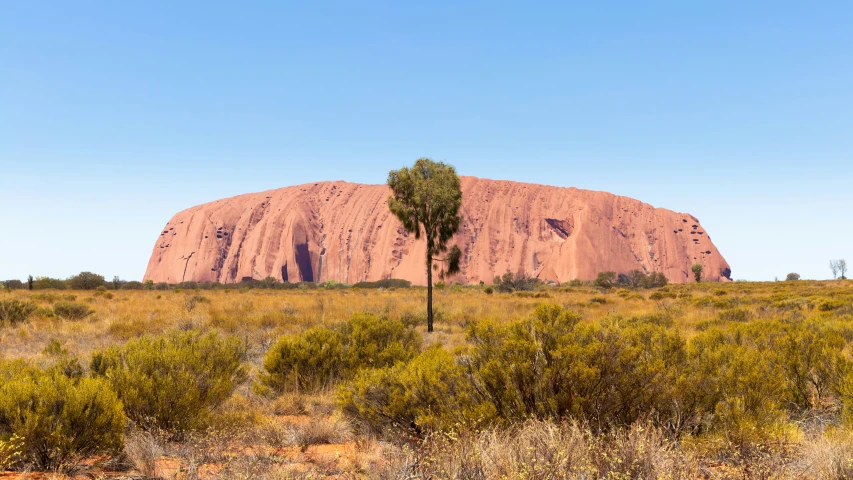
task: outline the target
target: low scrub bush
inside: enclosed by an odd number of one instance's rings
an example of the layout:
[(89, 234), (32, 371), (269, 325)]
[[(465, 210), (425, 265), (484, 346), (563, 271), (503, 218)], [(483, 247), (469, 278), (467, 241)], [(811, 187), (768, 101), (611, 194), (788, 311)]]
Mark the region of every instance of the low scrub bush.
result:
[(411, 360), (420, 349), (421, 339), (414, 329), (400, 321), (363, 313), (352, 315), (347, 322), (330, 327), (324, 326), (313, 327), (300, 334), (282, 336), (264, 358), (265, 373), (260, 376), (263, 385), (276, 391), (314, 391), (331, 385), (336, 381), (363, 368), (377, 368)]
[(679, 296), (675, 292), (661, 291), (654, 291), (649, 297), (650, 300), (658, 301), (669, 298), (670, 299), (675, 299)]
[(17, 300), (0, 300), (0, 326), (12, 326), (18, 323), (25, 322), (32, 314), (38, 310), (38, 306), (31, 302), (27, 301), (26, 302)]
[(663, 273), (655, 272), (648, 274), (640, 270), (635, 269), (625, 274), (619, 274), (617, 277), (617, 283), (620, 285), (636, 289), (640, 288), (647, 289), (664, 287), (668, 284), (668, 280)]
[(81, 320), (95, 313), (89, 306), (83, 304), (63, 301), (64, 302), (57, 302), (53, 307), (53, 312), (55, 316), (63, 319), (76, 321), (77, 320)]
[(484, 400), (493, 404), (499, 417), (508, 421), (529, 418), (562, 418), (568, 416), (587, 421), (598, 426), (630, 424), (646, 412), (655, 411), (664, 416), (670, 411), (674, 394), (673, 387), (684, 353), (684, 341), (676, 334), (651, 322), (630, 322), (617, 317), (591, 325), (581, 324), (579, 315), (555, 305), (540, 305), (529, 318), (515, 323), (500, 325), (489, 322), (474, 323), (469, 329), (468, 338), (472, 345), (469, 367), (473, 375), (471, 381), (485, 396)]
[(406, 280), (400, 279), (383, 279), (377, 281), (369, 282), (365, 281), (354, 284), (353, 287), (362, 288), (411, 288), (411, 282)]
[(752, 319), (754, 316), (753, 312), (747, 309), (743, 308), (733, 308), (720, 311), (718, 315), (719, 320), (725, 322), (746, 322)]
[(433, 430), (445, 430), (467, 426), (476, 426), (494, 418), (496, 413), (491, 405), (480, 402), (463, 365), (449, 352), (437, 345), (423, 352), (408, 364), (401, 363), (390, 367), (362, 370), (352, 381), (338, 388), (338, 401), (344, 413), (363, 429), (382, 432), (392, 428), (422, 432)]
[(187, 312), (192, 312), (200, 304), (209, 304), (210, 300), (205, 297), (201, 295), (187, 295), (184, 299), (184, 306)]
[(204, 428), (210, 420), (211, 412), (229, 398), (234, 390), (246, 377), (246, 368), (243, 363), (244, 347), (241, 341), (234, 337), (223, 338), (213, 333), (204, 334), (194, 331), (172, 333), (159, 337), (144, 336), (130, 341), (120, 347), (113, 347), (93, 353), (90, 367), (96, 377), (105, 379), (119, 395), (124, 404), (127, 416), (143, 429), (160, 428), (178, 436), (188, 430)]
[(678, 334), (671, 315), (665, 311), (628, 318), (609, 316), (592, 323), (582, 322), (580, 315), (557, 305), (538, 305), (529, 317), (512, 322), (476, 321), (467, 328), (467, 344), (454, 353), (432, 348), (406, 364), (364, 370), (339, 389), (338, 398), (344, 412), (358, 424), (380, 432), (395, 424), (421, 433), (496, 422), (508, 425), (523, 419), (577, 419), (597, 432), (651, 418), (657, 426), (674, 433), (711, 434), (731, 445), (753, 444), (783, 434), (786, 418), (834, 405), (853, 421), (853, 363), (848, 356), (849, 326), (843, 321), (746, 319), (728, 309), (687, 341)]
[(294, 334), (281, 337), (265, 356), (263, 364), (265, 371), (261, 377), (261, 384), (276, 391), (290, 391), (317, 390), (340, 378), (344, 369), (341, 350), (343, 340), (339, 332), (324, 326), (311, 327), (301, 334)]
[(79, 460), (94, 455), (115, 453), (121, 449), (125, 420), (121, 403), (111, 388), (103, 380), (87, 378), (70, 378), (56, 369), (43, 370), (17, 363), (0, 365), (0, 438), (16, 438), (18, 453), (14, 459), (16, 464), (29, 465), (38, 470), (63, 470), (72, 468)]
[(538, 279), (534, 278), (522, 273), (513, 274), (512, 272), (507, 272), (501, 277), (496, 276), (493, 281), (495, 289), (500, 292), (506, 292), (529, 291), (535, 290), (537, 286), (541, 283)]

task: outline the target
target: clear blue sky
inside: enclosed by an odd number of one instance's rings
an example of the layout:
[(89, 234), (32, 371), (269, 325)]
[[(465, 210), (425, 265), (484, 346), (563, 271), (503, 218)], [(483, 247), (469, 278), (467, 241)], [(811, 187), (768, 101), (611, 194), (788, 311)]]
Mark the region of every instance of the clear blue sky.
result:
[(486, 2), (461, 5), (467, 2), (61, 2), (19, 1), (0, 6), (0, 274), (0, 278), (24, 278), (27, 274), (63, 277), (85, 270), (140, 280), (161, 227), (179, 210), (222, 197), (319, 180), (383, 183), (388, 171), (425, 156), (452, 163), (461, 174), (609, 191), (698, 216), (732, 267), (734, 278), (764, 280), (796, 270), (806, 278), (827, 278), (830, 258), (853, 258), (853, 2)]

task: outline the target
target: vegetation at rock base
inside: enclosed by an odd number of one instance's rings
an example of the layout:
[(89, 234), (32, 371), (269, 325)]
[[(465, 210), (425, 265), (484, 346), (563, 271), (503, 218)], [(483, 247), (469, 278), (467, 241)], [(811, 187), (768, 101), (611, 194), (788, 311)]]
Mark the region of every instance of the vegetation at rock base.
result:
[(693, 272), (695, 280), (698, 284), (701, 281), (702, 275), (704, 268), (702, 264), (696, 263), (691, 266), (691, 271)]

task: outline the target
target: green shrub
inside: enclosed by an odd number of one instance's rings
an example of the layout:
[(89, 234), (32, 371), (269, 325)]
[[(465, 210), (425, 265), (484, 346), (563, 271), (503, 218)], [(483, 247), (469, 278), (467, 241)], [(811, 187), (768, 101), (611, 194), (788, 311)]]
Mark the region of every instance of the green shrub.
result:
[(837, 382), (844, 374), (849, 362), (842, 353), (847, 343), (842, 333), (835, 329), (817, 322), (799, 322), (777, 325), (784, 334), (780, 340), (766, 347), (773, 350), (785, 372), (786, 388), (785, 398), (787, 405), (792, 406), (798, 413), (821, 407), (832, 394)]
[(618, 276), (616, 272), (610, 271), (600, 272), (597, 277), (594, 283), (595, 288), (596, 287), (604, 290), (608, 290), (616, 285), (618, 281)]
[(266, 354), (263, 364), (265, 370), (260, 377), (262, 384), (276, 391), (290, 391), (317, 390), (328, 385), (342, 376), (344, 369), (342, 358), (342, 338), (339, 332), (324, 326), (315, 326), (300, 334), (287, 335), (279, 338), (275, 345)]
[(161, 337), (144, 336), (130, 341), (121, 347), (113, 347), (93, 353), (90, 367), (94, 375), (107, 380), (122, 399), (127, 416), (143, 429), (160, 428), (178, 436), (186, 431), (205, 427), (210, 418), (212, 410), (224, 402), (245, 378), (247, 373), (242, 361), (245, 351), (242, 341), (235, 337), (221, 338), (213, 333), (204, 334), (194, 331), (172, 333)]
[(842, 300), (824, 300), (818, 304), (818, 310), (823, 312), (827, 312), (835, 310), (841, 308), (849, 303)]
[(679, 380), (679, 390), (682, 404), (686, 412), (690, 412), (697, 423), (688, 427), (698, 431), (713, 429), (717, 431), (740, 430), (738, 426), (747, 423), (757, 431), (770, 426), (779, 419), (782, 412), (782, 395), (784, 391), (784, 372), (778, 362), (770, 361), (759, 340), (739, 326), (731, 326), (724, 329), (712, 328), (692, 338), (688, 345), (688, 359), (684, 374)]
[(262, 384), (277, 391), (317, 390), (331, 385), (339, 379), (353, 374), (362, 368), (379, 368), (410, 360), (420, 351), (421, 339), (412, 327), (399, 320), (393, 320), (364, 313), (359, 313), (352, 316), (347, 322), (330, 327), (320, 326), (311, 328), (300, 334), (282, 336), (265, 356), (264, 363), (265, 373), (260, 376)]
[(66, 281), (64, 280), (47, 277), (38, 277), (34, 280), (32, 289), (66, 289)]
[(756, 320), (748, 323), (731, 324), (711, 329), (692, 338), (688, 345), (688, 361), (678, 388), (685, 411), (693, 411), (697, 418), (704, 418), (703, 424), (695, 427), (701, 429), (710, 429), (730, 435), (740, 434), (738, 441), (750, 440), (742, 437), (750, 432), (758, 438), (784, 420), (786, 412), (796, 414), (825, 405), (832, 395), (849, 362), (843, 354), (846, 344), (842, 331), (819, 322), (805, 321), (783, 322), (776, 320)]
[[(619, 274), (617, 277), (617, 284), (627, 286), (635, 289), (642, 288), (647, 289), (663, 287), (668, 284), (668, 280), (663, 273), (655, 272), (648, 274), (640, 270), (635, 269), (630, 271), (626, 274)], [(606, 283), (612, 284), (612, 280), (610, 280)], [(610, 272), (605, 272), (609, 275)]]
[(487, 295), (491, 295), (494, 293), (494, 289), (492, 286), (488, 286), (484, 288), (484, 293), (486, 293)]
[(382, 432), (391, 427), (414, 430), (419, 433), (430, 430), (447, 430), (474, 427), (491, 419), (495, 413), (490, 404), (480, 402), (464, 368), (457, 362), (454, 356), (439, 346), (433, 346), (407, 364), (400, 363), (392, 367), (361, 370), (351, 382), (341, 385), (338, 390), (338, 402), (344, 414), (363, 428), (377, 432)]
[(430, 349), (410, 363), (379, 369), (364, 370), (348, 384), (340, 388), (338, 398), (345, 413), (379, 431), (393, 424), (421, 431), (454, 428), (497, 420), (508, 424), (528, 418), (553, 419), (571, 417), (588, 422), (599, 430), (630, 424), (653, 411), (663, 422), (676, 417), (677, 393), (675, 385), (684, 363), (684, 340), (660, 324), (666, 322), (661, 318), (623, 320), (618, 317), (606, 319), (597, 324), (582, 324), (578, 314), (556, 305), (538, 305), (529, 318), (510, 323), (474, 322), (467, 331), (469, 346), (456, 358), (441, 349)]
[(719, 312), (718, 315), (719, 320), (726, 322), (746, 322), (752, 319), (754, 315), (750, 310), (743, 308), (734, 308), (725, 310)]
[(388, 319), (365, 313), (357, 313), (352, 315), (348, 322), (336, 326), (343, 339), (342, 352), (343, 362), (348, 372), (352, 372), (364, 368), (375, 368), (393, 365), (398, 362), (404, 362), (410, 360), (420, 351), (421, 339), (419, 335), (414, 329), (406, 327), (401, 321)]
[(188, 312), (192, 312), (198, 304), (209, 304), (210, 300), (205, 297), (201, 295), (187, 295), (184, 300), (184, 304), (185, 308)]
[(354, 284), (353, 287), (362, 288), (411, 288), (411, 282), (407, 280), (397, 279), (383, 279), (378, 281), (370, 282), (364, 281)]
[(29, 301), (25, 302), (17, 300), (0, 300), (0, 326), (7, 325), (11, 326), (25, 321), (35, 312), (38, 310), (38, 306)]
[(17, 363), (1, 366), (0, 380), (0, 439), (13, 435), (20, 438), (21, 453), (18, 462), (32, 465), (37, 470), (61, 470), (73, 467), (76, 462), (92, 455), (117, 453), (122, 448), (125, 419), (119, 399), (103, 380), (88, 378), (70, 378), (56, 371), (44, 371)]
[(69, 353), (67, 349), (63, 348), (61, 344), (58, 340), (54, 339), (48, 344), (42, 352), (49, 360), (47, 370), (54, 371), (64, 375), (69, 378), (79, 378), (83, 377), (83, 368), (78, 359)]
[(632, 423), (646, 413), (654, 411), (663, 417), (672, 410), (675, 380), (684, 357), (684, 342), (678, 335), (650, 322), (626, 322), (620, 318), (606, 319), (596, 325), (579, 324), (580, 319), (578, 315), (554, 305), (543, 305), (536, 308), (532, 316), (524, 321), (500, 325), (489, 322), (477, 322), (469, 328), (468, 337), (473, 346), (469, 355), (469, 368), (473, 375), (471, 381), (484, 394), (485, 400), (493, 404), (499, 417), (509, 421), (527, 418), (560, 418), (569, 416), (602, 426)]
[(648, 299), (658, 301), (667, 298), (675, 299), (679, 297), (675, 292), (665, 291), (659, 291), (652, 292)]
[(523, 273), (517, 273), (507, 272), (502, 276), (496, 276), (493, 281), (495, 289), (500, 292), (533, 291), (540, 283), (540, 281)]
[(81, 320), (93, 314), (95, 311), (86, 305), (70, 302), (57, 302), (53, 307), (54, 316), (68, 320)]

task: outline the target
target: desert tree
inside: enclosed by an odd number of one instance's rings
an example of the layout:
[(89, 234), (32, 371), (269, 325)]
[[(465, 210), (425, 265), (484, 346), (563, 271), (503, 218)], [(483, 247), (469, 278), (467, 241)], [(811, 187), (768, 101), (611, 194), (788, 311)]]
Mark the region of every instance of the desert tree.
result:
[(788, 273), (786, 277), (786, 281), (795, 281), (800, 280), (801, 276), (797, 273)]
[(833, 279), (837, 279), (838, 277), (838, 272), (839, 268), (838, 261), (836, 260), (830, 260), (829, 265), (831, 271), (833, 275)]
[(103, 276), (90, 272), (81, 272), (81, 273), (68, 279), (68, 285), (71, 289), (82, 290), (93, 290), (99, 287), (107, 285)]
[[(413, 166), (391, 171), (388, 177), (388, 184), (392, 191), (392, 195), (388, 200), (389, 209), (401, 222), (404, 228), (418, 239), (424, 236), (427, 244), (426, 255), (427, 283), (427, 314), (428, 332), (433, 332), (432, 281), (434, 262), (445, 262), (445, 267), (440, 273), (441, 278), (458, 272), (461, 252), (457, 246), (448, 247), (448, 242), (458, 230), (461, 220), (458, 212), (461, 205), (462, 196), (460, 182), (455, 170), (452, 166), (426, 158), (419, 158)], [(446, 253), (444, 259), (437, 256)]]
[(846, 279), (846, 275), (847, 267), (846, 260), (842, 259), (837, 260), (839, 274), (841, 279)]
[(618, 280), (618, 276), (616, 272), (610, 271), (605, 271), (598, 274), (594, 284), (596, 287), (606, 291), (612, 288), (617, 284)]
[(29, 290), (33, 290), (34, 279), (32, 275), (28, 275), (27, 281), (28, 289)]
[(703, 266), (699, 263), (697, 263), (692, 265), (691, 270), (693, 272), (695, 279), (697, 283), (701, 281), (702, 274), (703, 270)]

